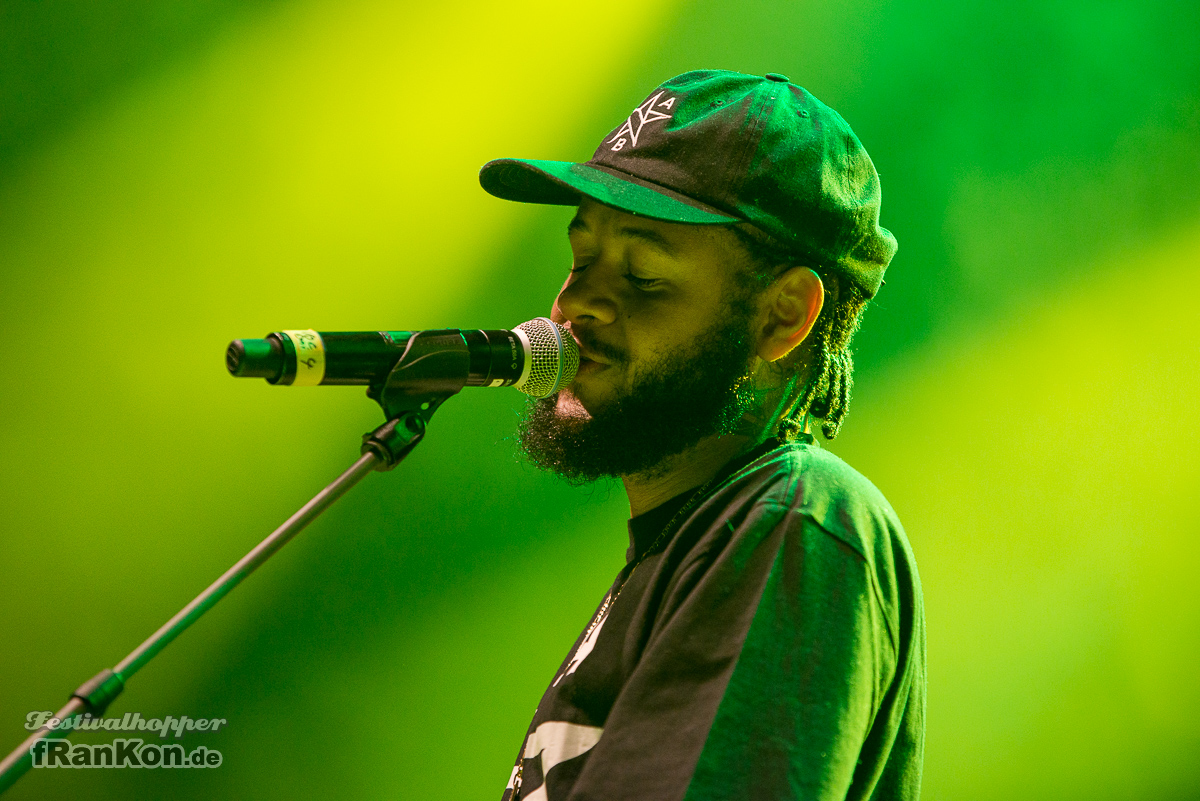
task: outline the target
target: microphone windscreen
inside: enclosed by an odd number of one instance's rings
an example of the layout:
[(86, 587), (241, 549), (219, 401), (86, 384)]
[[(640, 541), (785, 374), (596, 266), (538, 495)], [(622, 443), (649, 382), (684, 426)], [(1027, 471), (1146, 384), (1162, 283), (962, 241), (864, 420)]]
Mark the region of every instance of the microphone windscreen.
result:
[(579, 349), (574, 339), (566, 328), (545, 317), (539, 317), (519, 325), (514, 330), (525, 336), (528, 368), (518, 382), (512, 386), (534, 398), (546, 397), (566, 386), (574, 379), (579, 366)]

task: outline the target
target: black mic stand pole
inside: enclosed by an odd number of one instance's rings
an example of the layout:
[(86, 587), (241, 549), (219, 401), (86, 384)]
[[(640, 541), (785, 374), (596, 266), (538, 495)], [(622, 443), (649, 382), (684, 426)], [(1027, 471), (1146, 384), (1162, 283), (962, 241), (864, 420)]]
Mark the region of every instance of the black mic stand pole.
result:
[[(362, 454), (353, 465), (333, 481), (113, 668), (104, 670), (79, 687), (54, 717), (63, 723), (87, 713), (99, 718), (124, 689), (125, 683), (179, 635), (372, 470), (386, 471), (395, 467), (422, 440), (428, 420), (441, 404), (465, 385), (470, 358), (461, 336), (461, 352), (454, 344), (454, 338), (429, 336), (424, 343), (414, 338), (405, 357), (391, 370), (384, 384), (371, 386), (367, 395), (379, 403), (389, 421), (363, 437)], [(35, 750), (44, 761), (54, 739), (66, 738), (73, 729), (59, 724), (54, 730), (44, 724), (0, 762), (0, 793), (4, 792), (32, 767)], [(461, 374), (461, 380), (444, 377)]]

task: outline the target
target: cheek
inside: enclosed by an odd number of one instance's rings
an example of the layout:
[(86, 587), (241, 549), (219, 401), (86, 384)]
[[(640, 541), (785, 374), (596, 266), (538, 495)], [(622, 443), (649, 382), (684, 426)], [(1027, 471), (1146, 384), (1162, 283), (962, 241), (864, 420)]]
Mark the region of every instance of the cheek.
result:
[(697, 338), (706, 331), (711, 323), (707, 310), (683, 305), (670, 309), (659, 308), (644, 312), (637, 309), (631, 310), (626, 320), (627, 343), (631, 370), (635, 374), (691, 346)]

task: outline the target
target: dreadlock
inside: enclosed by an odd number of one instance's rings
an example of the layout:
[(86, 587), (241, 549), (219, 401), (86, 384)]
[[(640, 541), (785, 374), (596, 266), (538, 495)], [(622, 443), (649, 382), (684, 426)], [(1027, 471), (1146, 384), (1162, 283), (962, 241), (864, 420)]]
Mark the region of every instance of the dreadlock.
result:
[(755, 294), (762, 291), (785, 270), (796, 265), (809, 266), (821, 279), (823, 285), (828, 286), (832, 279), (837, 281), (839, 289), (836, 301), (825, 303), (805, 343), (807, 359), (796, 358), (791, 364), (796, 371), (807, 367), (806, 381), (790, 410), (779, 425), (779, 435), (788, 440), (803, 432), (805, 417), (810, 415), (821, 420), (821, 430), (827, 439), (836, 438), (848, 410), (853, 382), (853, 364), (850, 342), (859, 325), (867, 299), (858, 287), (808, 255), (791, 251), (758, 229), (746, 224), (729, 227), (747, 251), (750, 263), (749, 270), (738, 270), (735, 277), (740, 287)]

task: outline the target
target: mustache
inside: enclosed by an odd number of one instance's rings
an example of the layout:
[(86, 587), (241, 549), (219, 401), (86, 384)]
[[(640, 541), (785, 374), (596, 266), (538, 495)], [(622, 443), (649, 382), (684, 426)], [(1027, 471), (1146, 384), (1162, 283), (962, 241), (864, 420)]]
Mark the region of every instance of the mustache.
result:
[(594, 337), (592, 333), (586, 329), (576, 329), (572, 328), (571, 333), (584, 348), (600, 356), (617, 365), (624, 364), (629, 361), (629, 356), (627, 351), (614, 345), (602, 342)]

